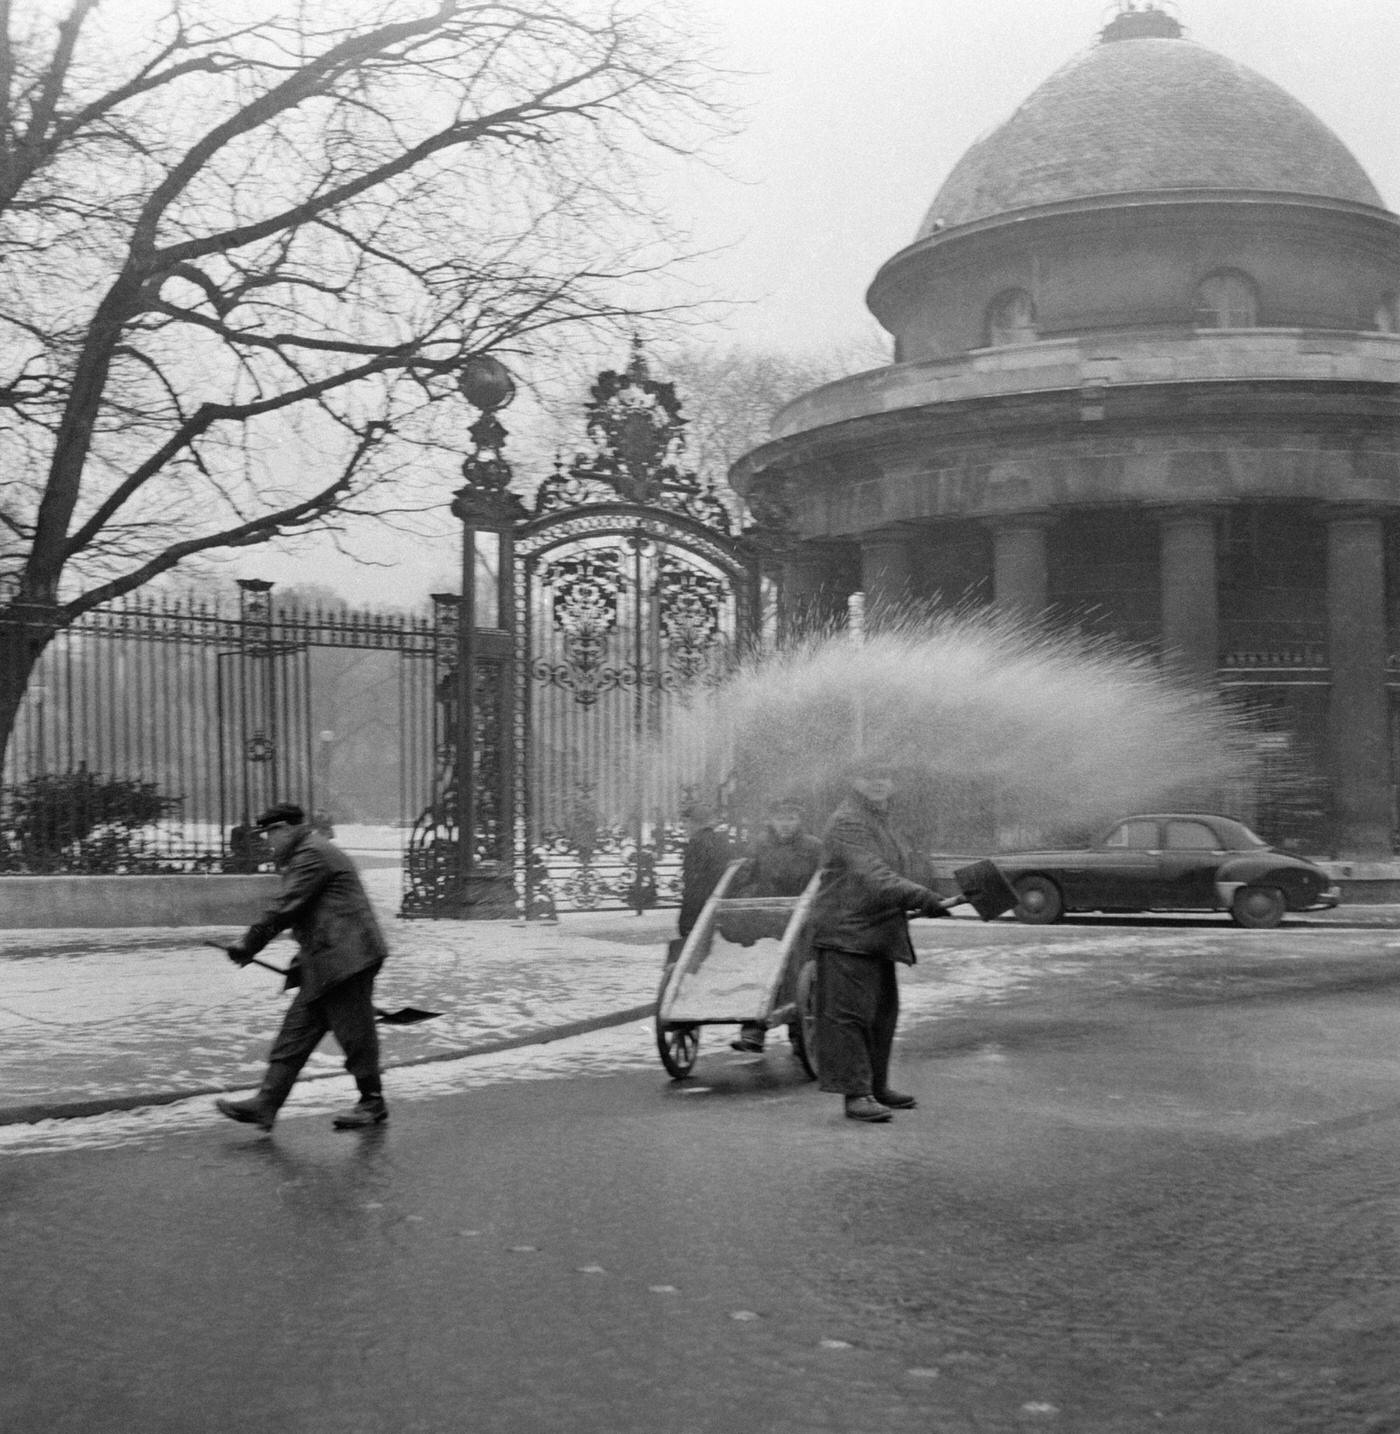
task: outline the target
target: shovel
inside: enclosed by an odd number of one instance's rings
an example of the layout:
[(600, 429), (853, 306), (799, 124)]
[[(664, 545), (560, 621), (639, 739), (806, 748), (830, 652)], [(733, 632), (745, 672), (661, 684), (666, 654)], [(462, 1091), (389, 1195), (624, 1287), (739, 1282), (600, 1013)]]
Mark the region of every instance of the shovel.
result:
[[(376, 1022), (388, 1025), (410, 1025), (440, 1016), (442, 1013), (407, 1006), (391, 1012), (374, 1007)], [(253, 956), (248, 962), (285, 977), (289, 974), (287, 969), (272, 964)], [(203, 944), (220, 950), (229, 956), (229, 948), (219, 943), (206, 940)]]
[(961, 894), (943, 901), (946, 909), (963, 904), (971, 905), (984, 922), (992, 920), (1015, 907), (1019, 902), (1019, 897), (1002, 872), (991, 860), (983, 859), (953, 871)]

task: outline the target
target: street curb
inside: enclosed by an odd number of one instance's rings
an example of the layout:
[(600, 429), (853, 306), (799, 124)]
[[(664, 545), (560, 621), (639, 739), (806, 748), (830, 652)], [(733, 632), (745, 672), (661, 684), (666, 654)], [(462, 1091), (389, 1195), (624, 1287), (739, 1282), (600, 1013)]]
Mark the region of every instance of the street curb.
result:
[[(125, 1096), (0, 1108), (0, 1127), (52, 1119), (78, 1119), (108, 1113), (167, 1105), (198, 1097), (224, 1095), (248, 1087), (244, 1085), (192, 1087)], [(545, 1028), (523, 1035), (478, 1043), (386, 1064), (385, 1071), (465, 1059), (573, 1037), (651, 1017), (657, 1008), (653, 1002), (604, 1015)], [(326, 1071), (300, 1077), (303, 1082), (344, 1077), (341, 1071)]]

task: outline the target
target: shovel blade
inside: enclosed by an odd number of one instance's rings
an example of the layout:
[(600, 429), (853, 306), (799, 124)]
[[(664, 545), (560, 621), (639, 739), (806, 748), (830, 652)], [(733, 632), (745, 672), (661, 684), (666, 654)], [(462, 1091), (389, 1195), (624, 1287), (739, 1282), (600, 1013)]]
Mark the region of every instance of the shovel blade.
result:
[(424, 1010), (412, 1007), (406, 1007), (390, 1012), (376, 1008), (375, 1013), (377, 1022), (388, 1025), (411, 1025), (441, 1016), (444, 1013)]
[(1014, 889), (994, 862), (984, 859), (955, 870), (954, 874), (964, 901), (973, 907), (982, 921), (989, 921), (1013, 909), (1018, 903), (1019, 899)]

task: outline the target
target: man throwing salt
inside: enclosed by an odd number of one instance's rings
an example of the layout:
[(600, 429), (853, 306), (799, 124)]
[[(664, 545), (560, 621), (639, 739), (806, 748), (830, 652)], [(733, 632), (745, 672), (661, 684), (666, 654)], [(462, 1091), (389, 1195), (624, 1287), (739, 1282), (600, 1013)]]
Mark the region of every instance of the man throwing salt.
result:
[(851, 770), (848, 795), (832, 815), (823, 833), (822, 880), (814, 903), (811, 930), (817, 961), (817, 1048), (821, 1090), (844, 1096), (846, 1117), (867, 1122), (889, 1121), (893, 1111), (914, 1108), (916, 1099), (889, 1087), (888, 1070), (899, 1010), (896, 965), (915, 963), (907, 915), (947, 916), (939, 895), (914, 878), (920, 867), (911, 844), (892, 826), (890, 804), (897, 782), (896, 769), (879, 761), (866, 761)]

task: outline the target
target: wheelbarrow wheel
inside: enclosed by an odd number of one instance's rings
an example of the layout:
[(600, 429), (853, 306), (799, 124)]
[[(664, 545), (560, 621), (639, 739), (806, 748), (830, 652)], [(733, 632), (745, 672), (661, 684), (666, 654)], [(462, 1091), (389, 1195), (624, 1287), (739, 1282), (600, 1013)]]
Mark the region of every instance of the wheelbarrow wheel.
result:
[(817, 1059), (816, 1026), (816, 961), (808, 961), (799, 969), (796, 992), (796, 1012), (788, 1030), (794, 1053), (808, 1076), (814, 1080), (819, 1078)]
[(680, 943), (671, 943), (659, 986), (655, 1024), (657, 1049), (665, 1069), (677, 1081), (689, 1076), (697, 1057), (699, 1040), (699, 1027), (693, 1024), (675, 1023), (662, 1020), (660, 1014)]
[(658, 1022), (656, 1032), (658, 1052), (666, 1070), (677, 1081), (688, 1077), (697, 1059), (699, 1040), (699, 1027), (695, 1025), (684, 1025)]

